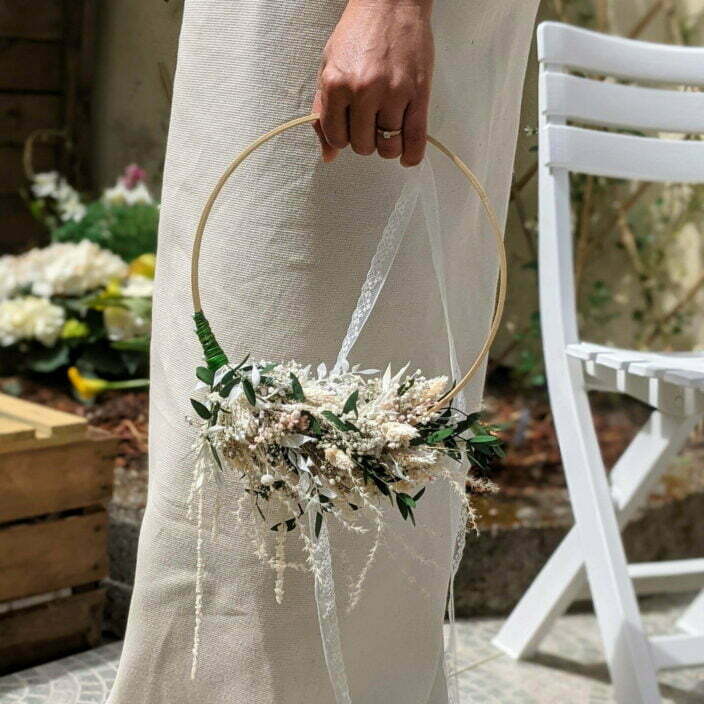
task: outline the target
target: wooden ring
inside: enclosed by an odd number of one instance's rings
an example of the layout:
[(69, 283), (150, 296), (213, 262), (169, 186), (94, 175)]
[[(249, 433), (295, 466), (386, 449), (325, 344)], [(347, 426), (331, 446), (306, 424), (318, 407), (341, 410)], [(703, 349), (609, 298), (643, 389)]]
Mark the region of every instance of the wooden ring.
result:
[[(499, 271), (498, 292), (492, 322), (478, 355), (465, 374), (452, 389), (442, 396), (432, 410), (439, 410), (459, 394), (477, 372), (488, 353), (497, 334), (505, 306), (507, 286), (507, 257), (503, 239), (503, 233), (494, 210), (483, 187), (469, 167), (454, 153), (431, 135), (427, 135), (427, 141), (450, 159), (468, 181), (478, 196), (492, 229), (499, 259)], [(191, 260), (191, 287), (194, 313), (202, 312), (199, 284), (199, 260), (204, 230), (215, 202), (222, 189), (238, 166), (258, 148), (279, 134), (295, 127), (314, 122), (320, 118), (317, 113), (296, 118), (284, 123), (262, 135), (242, 151), (225, 170), (213, 188), (204, 206), (196, 229)]]

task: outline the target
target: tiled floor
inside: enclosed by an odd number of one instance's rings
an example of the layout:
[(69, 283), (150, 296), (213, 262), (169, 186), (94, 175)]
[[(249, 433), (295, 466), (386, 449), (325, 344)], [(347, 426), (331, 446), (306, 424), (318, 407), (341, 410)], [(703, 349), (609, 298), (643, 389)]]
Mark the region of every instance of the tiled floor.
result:
[[(458, 623), (458, 668), (462, 704), (605, 704), (613, 701), (607, 671), (602, 659), (600, 644), (594, 616), (585, 613), (566, 616), (546, 639), (538, 656), (533, 661), (516, 663), (491, 646), (491, 639), (501, 625), (501, 619), (477, 619)], [(0, 679), (0, 704), (104, 704), (114, 677), (121, 644), (114, 643), (98, 649)], [(704, 667), (666, 672), (660, 677), (663, 702), (667, 704), (704, 704)], [(681, 598), (650, 598), (642, 603), (646, 625), (650, 633), (667, 633), (686, 602)]]
[[(545, 639), (537, 656), (529, 661), (515, 662), (492, 646), (491, 640), (501, 626), (501, 619), (479, 619), (461, 623), (458, 629), (458, 667), (462, 704), (580, 704), (603, 704), (614, 701), (595, 619), (591, 612), (565, 616)], [(661, 692), (664, 704), (704, 704), (704, 667), (665, 671), (660, 674)], [(675, 621), (693, 595), (681, 597), (652, 597), (641, 602), (646, 628), (650, 634), (664, 634), (673, 631)]]

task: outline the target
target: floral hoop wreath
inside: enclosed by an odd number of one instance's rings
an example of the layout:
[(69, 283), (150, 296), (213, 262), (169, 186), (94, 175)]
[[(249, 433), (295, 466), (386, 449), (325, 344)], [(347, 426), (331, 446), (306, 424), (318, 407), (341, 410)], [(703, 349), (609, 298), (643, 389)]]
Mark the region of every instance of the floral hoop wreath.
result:
[[(356, 605), (384, 528), (384, 513), (379, 505), (387, 500), (415, 525), (414, 512), (428, 484), (441, 478), (453, 482), (463, 502), (467, 502), (465, 487), (446, 466), (445, 457), (461, 464), (464, 458), (485, 469), (493, 457), (501, 455), (500, 441), (479, 422), (478, 414), (467, 414), (450, 404), (480, 368), (498, 331), (506, 298), (507, 264), (502, 231), (487, 195), (475, 175), (456, 154), (428, 134), (427, 141), (452, 161), (477, 193), (492, 230), (499, 259), (498, 293), (492, 322), (479, 353), (467, 371), (449, 390), (447, 377), (427, 378), (419, 371), (407, 374), (407, 366), (396, 373), (350, 368), (343, 350), (330, 373), (322, 363), (316, 373), (296, 362), (251, 361), (248, 356), (233, 365), (219, 345), (202, 310), (199, 285), (199, 259), (206, 224), (217, 197), (237, 167), (259, 147), (286, 130), (315, 121), (319, 115), (313, 114), (293, 119), (260, 136), (234, 159), (215, 185), (203, 209), (195, 234), (192, 254), (191, 283), (196, 333), (203, 349), (205, 364), (195, 370), (202, 399), (190, 399), (197, 416), (190, 421), (199, 430), (193, 446), (196, 456), (188, 507), (198, 526), (195, 621), (191, 678), (196, 676), (203, 594), (203, 515), (206, 482), (212, 484), (217, 517), (218, 487), (234, 478), (245, 488), (234, 512), (240, 522), (247, 512), (257, 556), (275, 571), (274, 598), (281, 604), (284, 594), (284, 572), (288, 566), (313, 573), (325, 656), (338, 704), (350, 702), (339, 638), (326, 518), (334, 518), (346, 529), (359, 535), (373, 531), (375, 539), (364, 566), (350, 588), (348, 611)], [(298, 528), (306, 557), (304, 563), (286, 563), (285, 536)], [(267, 549), (268, 529), (273, 530), (274, 550)]]

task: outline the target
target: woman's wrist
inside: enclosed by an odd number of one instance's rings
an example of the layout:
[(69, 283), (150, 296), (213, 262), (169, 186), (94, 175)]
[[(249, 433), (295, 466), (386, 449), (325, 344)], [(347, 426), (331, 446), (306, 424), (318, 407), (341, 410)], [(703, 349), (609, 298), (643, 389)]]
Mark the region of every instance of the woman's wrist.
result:
[(420, 13), (430, 15), (433, 4), (433, 0), (348, 0), (347, 6), (360, 6), (372, 8), (376, 7), (380, 9), (384, 9), (417, 11)]

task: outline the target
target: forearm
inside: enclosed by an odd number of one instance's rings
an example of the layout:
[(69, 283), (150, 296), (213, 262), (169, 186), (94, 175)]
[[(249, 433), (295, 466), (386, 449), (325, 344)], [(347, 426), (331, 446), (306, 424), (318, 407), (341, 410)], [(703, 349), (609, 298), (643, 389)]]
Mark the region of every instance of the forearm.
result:
[(417, 9), (420, 11), (430, 13), (432, 10), (433, 0), (348, 0), (347, 5), (352, 6), (383, 7)]

